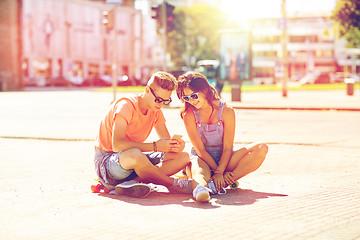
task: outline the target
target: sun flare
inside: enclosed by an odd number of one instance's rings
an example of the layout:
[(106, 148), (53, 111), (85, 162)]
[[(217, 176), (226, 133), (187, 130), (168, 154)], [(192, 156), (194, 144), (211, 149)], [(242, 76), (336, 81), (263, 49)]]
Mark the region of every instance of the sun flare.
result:
[(222, 5), (223, 11), (231, 17), (237, 20), (245, 20), (255, 18), (261, 18), (276, 17), (280, 16), (280, 0), (271, 0), (273, 1), (265, 0), (254, 0), (250, 1), (240, 0), (224, 0)]

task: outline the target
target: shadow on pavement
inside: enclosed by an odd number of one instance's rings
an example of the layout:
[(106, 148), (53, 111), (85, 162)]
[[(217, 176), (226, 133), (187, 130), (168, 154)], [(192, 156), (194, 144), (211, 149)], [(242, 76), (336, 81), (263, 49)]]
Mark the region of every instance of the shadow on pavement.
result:
[(146, 206), (159, 206), (164, 205), (177, 204), (181, 205), (185, 207), (190, 207), (208, 209), (218, 208), (222, 205), (250, 205), (255, 203), (261, 199), (264, 199), (272, 197), (285, 197), (289, 195), (282, 194), (262, 192), (258, 192), (248, 189), (237, 189), (235, 190), (228, 190), (227, 194), (221, 195), (212, 195), (211, 201), (208, 203), (199, 203), (195, 202), (193, 198), (188, 194), (179, 194), (160, 191), (156, 191), (152, 192), (145, 198), (133, 198), (125, 196), (116, 195), (112, 195), (100, 193), (99, 196), (110, 198), (115, 200), (119, 200), (124, 202)]
[(227, 194), (213, 197), (217, 204), (222, 205), (249, 205), (253, 204), (261, 199), (266, 199), (272, 197), (285, 197), (289, 195), (283, 194), (271, 193), (263, 192), (259, 192), (248, 189), (241, 189), (239, 188), (235, 190), (228, 190)]

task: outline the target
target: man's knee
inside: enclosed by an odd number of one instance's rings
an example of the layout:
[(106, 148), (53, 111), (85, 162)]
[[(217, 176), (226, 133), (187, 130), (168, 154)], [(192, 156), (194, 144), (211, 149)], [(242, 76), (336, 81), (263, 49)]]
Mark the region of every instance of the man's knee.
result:
[(119, 159), (121, 165), (126, 165), (131, 168), (134, 169), (137, 167), (140, 167), (144, 165), (151, 164), (145, 154), (140, 150), (136, 148), (132, 148), (125, 151), (120, 154)]
[(179, 153), (178, 154), (178, 160), (182, 161), (183, 163), (187, 165), (188, 164), (190, 163), (190, 158), (188, 153), (186, 152), (181, 152)]

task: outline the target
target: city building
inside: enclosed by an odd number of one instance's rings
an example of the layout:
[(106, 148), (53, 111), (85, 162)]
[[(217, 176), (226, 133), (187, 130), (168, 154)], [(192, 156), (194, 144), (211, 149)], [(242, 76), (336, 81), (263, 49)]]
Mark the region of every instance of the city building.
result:
[[(25, 0), (19, 1), (5, 0), (1, 2), (2, 16), (1, 26), (2, 43), (1, 48), (2, 56), (10, 56), (0, 61), (0, 90), (19, 89), (25, 84), (46, 85), (54, 79), (65, 79), (76, 85), (80, 85), (87, 80), (93, 80), (101, 76), (110, 83), (114, 68), (120, 80), (124, 76), (129, 77), (131, 84), (144, 84), (153, 72), (164, 68), (164, 62), (170, 63), (170, 57), (164, 53), (164, 45), (162, 37), (157, 34), (155, 21), (152, 17), (151, 7), (161, 4), (162, 0), (143, 1), (127, 0), (118, 1), (114, 0)], [(285, 72), (282, 60), (282, 31), (285, 26), (287, 33), (288, 71), (290, 80), (297, 80), (303, 76), (314, 71), (327, 73), (342, 72), (360, 73), (360, 49), (345, 49), (346, 41), (337, 39), (333, 31), (333, 23), (330, 19), (331, 12), (288, 12), (286, 22), (278, 16), (248, 19), (244, 30), (251, 32), (251, 50), (252, 82), (257, 83), (278, 83)], [(167, 0), (175, 6), (198, 4), (212, 4), (221, 7), (221, 1), (187, 0)], [(116, 6), (105, 2), (122, 2)], [(104, 25), (104, 19), (111, 21)], [(109, 15), (104, 16), (105, 10)]]
[(330, 17), (331, 12), (314, 12), (312, 13), (298, 13), (288, 14), (286, 22), (282, 21), (278, 18), (251, 19), (250, 24), (250, 30), (252, 37), (252, 51), (253, 81), (256, 83), (277, 83), (284, 73), (284, 68), (282, 64), (282, 28), (286, 27), (287, 34), (288, 70), (290, 80), (297, 80), (309, 73), (315, 72), (320, 73), (329, 73), (349, 71), (353, 70), (359, 73), (360, 60), (354, 58), (355, 55), (345, 49), (346, 40), (339, 40), (333, 32), (333, 23)]
[(21, 88), (21, 76), (20, 72), (21, 54), (21, 12), (20, 1), (6, 0), (2, 0), (0, 3), (0, 54), (0, 91), (15, 90)]
[[(116, 70), (116, 76), (127, 76), (132, 81), (140, 78), (144, 60), (143, 43), (143, 28), (141, 11), (135, 9), (133, 4), (129, 3), (121, 5), (113, 5), (98, 1), (90, 1), (78, 0), (74, 1), (60, 0), (22, 0), (22, 16), (23, 62), (22, 66), (25, 84), (32, 81), (37, 85), (44, 85), (51, 79), (62, 77), (69, 80), (74, 84), (80, 85), (87, 79), (92, 80), (100, 76), (106, 76), (111, 83), (112, 68)], [(104, 24), (105, 18), (108, 22)]]

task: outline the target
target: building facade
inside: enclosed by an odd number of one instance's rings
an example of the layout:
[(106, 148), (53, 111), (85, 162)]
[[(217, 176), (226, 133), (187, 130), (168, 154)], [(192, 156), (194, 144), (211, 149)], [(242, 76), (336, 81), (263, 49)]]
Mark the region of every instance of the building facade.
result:
[(21, 1), (4, 0), (0, 2), (0, 70), (0, 91), (15, 90), (21, 88), (21, 76), (20, 72), (21, 54), (21, 48), (22, 44), (21, 35)]
[(285, 26), (287, 32), (288, 68), (289, 78), (297, 79), (295, 78), (314, 71), (330, 73), (354, 70), (358, 73), (360, 64), (358, 58), (351, 62), (349, 59), (349, 54), (346, 53), (345, 48), (346, 41), (337, 39), (336, 35), (332, 32), (333, 26), (333, 22), (329, 19), (331, 12), (299, 13), (288, 15), (287, 20), (285, 23), (277, 18), (259, 19), (251, 20), (250, 26), (250, 31), (252, 35), (252, 51), (253, 81), (256, 83), (277, 83), (284, 73), (284, 69), (282, 63), (282, 27)]
[[(119, 6), (106, 4), (101, 2), (57, 0), (23, 0), (23, 26), (22, 30), (23, 46), (23, 68), (24, 81), (31, 79), (42, 79), (55, 78), (61, 76), (72, 80), (74, 84), (79, 84), (86, 79), (99, 75), (112, 75), (113, 67), (118, 75), (127, 75), (131, 78), (140, 78), (143, 61), (143, 49), (142, 14), (132, 6)], [(114, 29), (110, 30), (103, 24), (103, 13), (106, 9), (114, 14)], [(112, 63), (116, 62), (116, 70)], [(44, 82), (37, 82), (38, 86)]]

